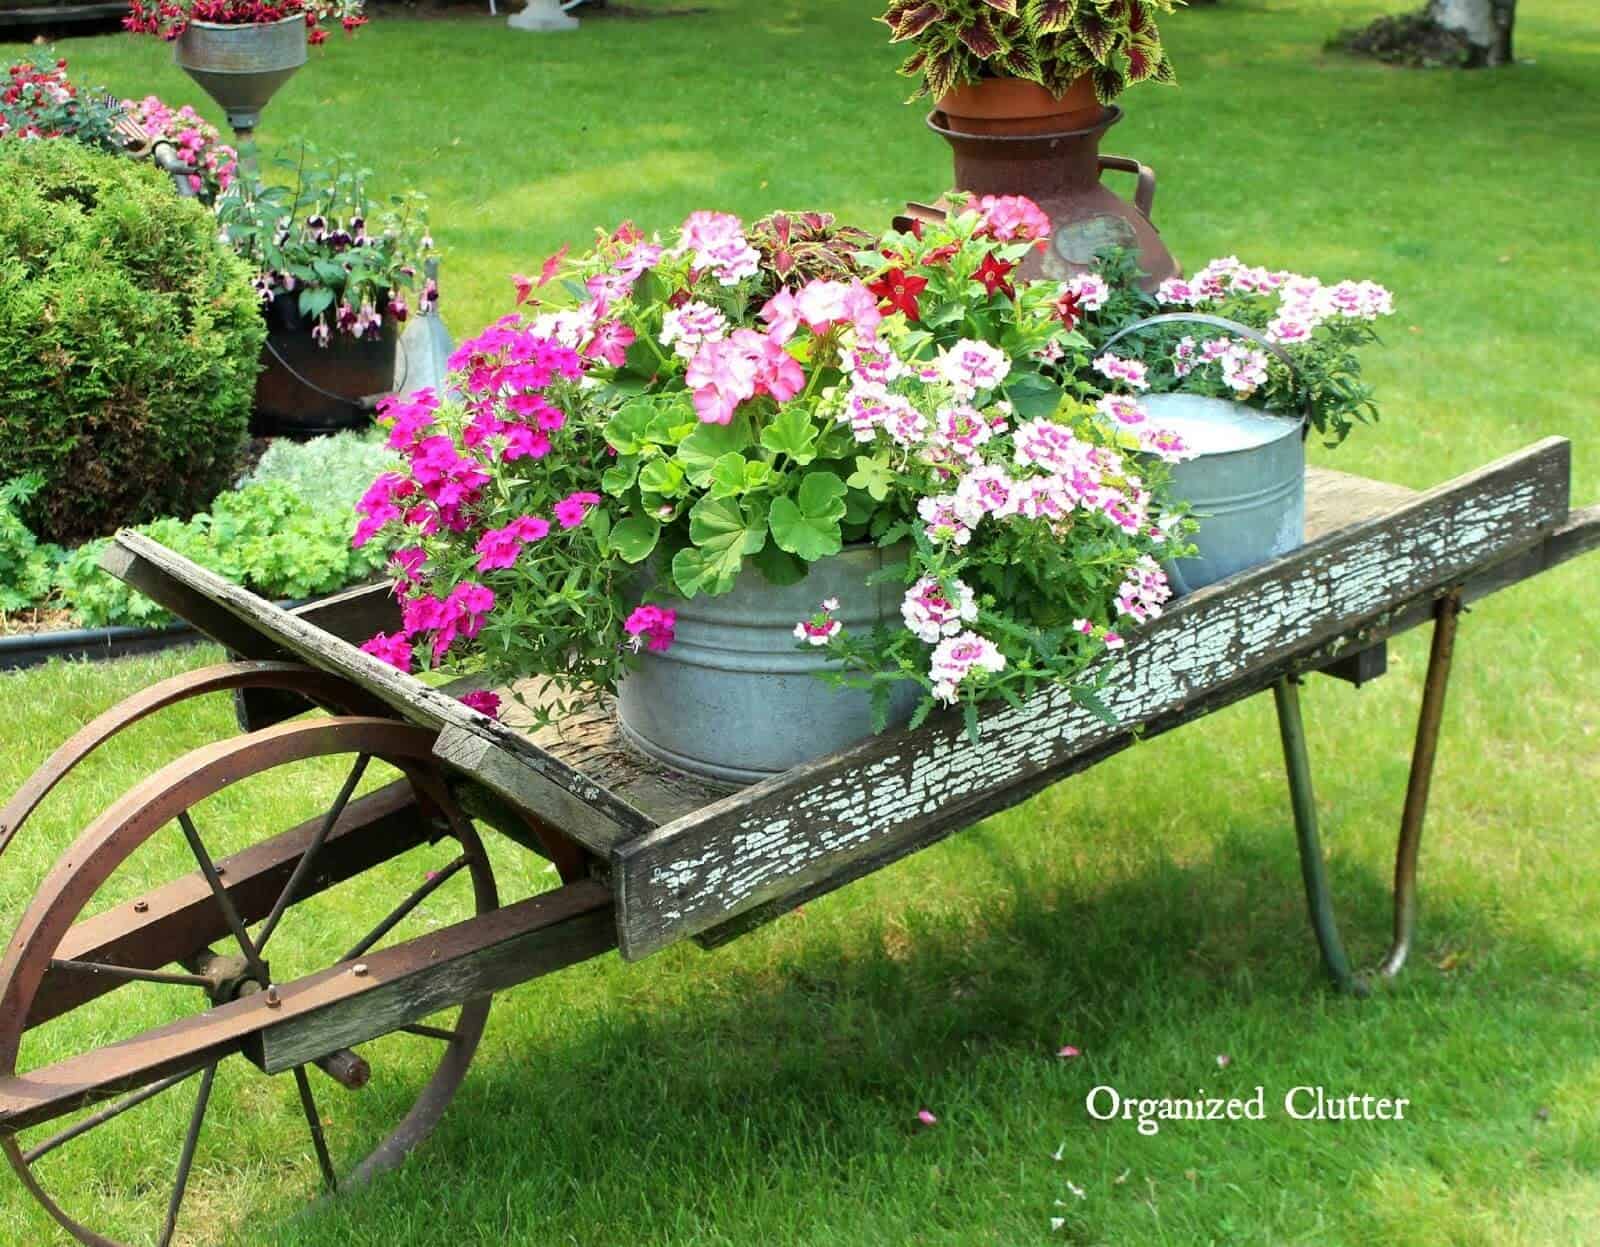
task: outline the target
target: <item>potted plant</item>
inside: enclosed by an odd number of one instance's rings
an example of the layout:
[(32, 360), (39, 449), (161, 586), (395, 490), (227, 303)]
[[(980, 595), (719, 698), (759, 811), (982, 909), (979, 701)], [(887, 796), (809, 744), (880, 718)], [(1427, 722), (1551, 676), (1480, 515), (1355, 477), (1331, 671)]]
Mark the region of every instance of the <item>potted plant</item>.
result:
[(370, 414), (361, 399), (393, 389), (399, 333), (412, 312), (430, 312), (437, 299), (437, 284), (423, 270), (436, 256), (426, 217), (426, 197), (418, 191), (393, 196), (383, 208), (369, 189), (370, 172), (348, 155), (322, 162), (307, 144), (298, 157), (277, 162), (292, 175), (284, 185), (240, 181), (217, 204), (219, 222), (235, 250), (254, 267), (269, 327), (263, 372), (257, 386), (257, 421), (296, 431), (323, 431), (367, 422)]
[(1094, 309), (1084, 308), (1082, 329), (1094, 347), (1090, 371), (1122, 401), (1138, 403), (1152, 419), (1183, 434), (1198, 453), (1175, 470), (1175, 485), (1200, 518), (1196, 555), (1172, 567), (1179, 589), (1193, 589), (1288, 551), (1304, 541), (1305, 472), (1304, 435), (1313, 428), (1332, 447), (1343, 441), (1355, 424), (1379, 418), (1370, 387), (1361, 379), (1360, 350), (1377, 340), (1375, 323), (1393, 312), (1392, 294), (1376, 282), (1347, 280), (1332, 285), (1294, 272), (1249, 266), (1232, 256), (1213, 260), (1190, 278), (1168, 278), (1149, 296), (1139, 288), (1137, 266), (1127, 252), (1111, 255), (1094, 281), (1105, 294)]
[(238, 151), (222, 141), (220, 132), (188, 105), (175, 109), (153, 94), (142, 99), (122, 101), (123, 114), (134, 121), (154, 143), (168, 145), (176, 162), (189, 170), (173, 172), (182, 192), (191, 195), (210, 207), (234, 182), (238, 174)]
[(406, 467), (379, 479), (362, 503), (358, 543), (382, 533), (399, 542), (394, 567), (404, 626), (365, 648), (404, 669), (453, 663), (499, 685), (539, 673), (562, 695), (534, 709), (544, 719), (621, 686), (620, 723), (635, 744), (676, 765), (728, 783), (757, 778), (934, 707), (962, 705), (975, 732), (977, 703), (990, 696), (1019, 700), (1044, 683), (1066, 682), (1093, 705), (1094, 661), (1122, 644), (1118, 628), (1159, 613), (1168, 591), (1157, 560), (1183, 550), (1184, 520), (1161, 501), (1162, 461), (1182, 448), (1133, 411), (1109, 408), (1076, 376), (1089, 351), (1058, 283), (1014, 283), (1017, 263), (1046, 239), (1048, 220), (1025, 200), (964, 201), (946, 222), (886, 234), (834, 275), (777, 282), (776, 293), (754, 295), (775, 278), (735, 217), (697, 211), (665, 242), (624, 227), (578, 258), (554, 257), (518, 290), (527, 305), (461, 345), (452, 361), (460, 402), (427, 392), (387, 403), (381, 417)]
[(1031, 134), (1075, 131), (1094, 125), (1105, 109), (1128, 85), (1146, 80), (1170, 83), (1176, 80), (1155, 23), (1154, 13), (1171, 11), (1176, 0), (893, 0), (881, 19), (891, 28), (891, 42), (911, 42), (915, 48), (899, 72), (918, 81), (912, 99), (930, 95), (955, 131), (972, 134)]
[(122, 21), (130, 32), (154, 35), (174, 44), (174, 59), (223, 109), (236, 132), (247, 133), (257, 126), (261, 109), (306, 60), (306, 46), (324, 43), (328, 24), (336, 21), (349, 35), (368, 21), (362, 12), (364, 0), (130, 0), (130, 12)]

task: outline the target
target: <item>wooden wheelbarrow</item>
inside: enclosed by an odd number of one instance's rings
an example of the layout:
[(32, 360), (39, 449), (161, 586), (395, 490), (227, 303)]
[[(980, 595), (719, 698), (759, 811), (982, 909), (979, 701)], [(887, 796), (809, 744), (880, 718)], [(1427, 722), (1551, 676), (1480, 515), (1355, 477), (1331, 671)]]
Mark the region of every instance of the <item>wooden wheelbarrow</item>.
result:
[[(171, 1243), (195, 1180), (225, 1181), (236, 1157), (200, 1161), (199, 1137), (220, 1081), (289, 1075), (291, 1112), (303, 1114), (323, 1185), (349, 1187), (400, 1161), (440, 1119), (478, 1046), (492, 994), (615, 949), (635, 961), (687, 937), (714, 947), (1152, 736), (1270, 688), (1279, 712), (1307, 899), (1324, 966), (1342, 989), (1363, 990), (1337, 935), (1318, 836), (1296, 685), (1313, 671), (1359, 683), (1383, 672), (1386, 638), (1431, 620), (1433, 640), (1395, 866), (1394, 942), (1378, 972), (1397, 974), (1414, 940), (1417, 853), (1460, 611), (1469, 603), (1600, 545), (1600, 508), (1569, 510), (1569, 444), (1554, 438), (1424, 493), (1315, 469), (1308, 478), (1311, 538), (1301, 550), (1191, 595), (1133, 636), (1104, 688), (1113, 726), (1058, 691), (987, 711), (975, 746), (954, 714), (870, 740), (729, 796), (628, 751), (599, 711), (534, 733), (492, 720), (357, 649), (359, 640), (395, 625), (396, 604), (382, 585), (288, 613), (133, 533), (117, 537), (105, 566), (224, 645), (237, 660), (172, 678), (107, 711), (60, 748), (0, 812), (0, 850), (21, 832), (36, 805), (87, 756), (142, 717), (213, 691), (236, 695), (242, 731), (171, 762), (112, 803), (63, 854), (19, 921), (0, 969), (0, 1142), (24, 1185), (82, 1243)], [(127, 1175), (149, 1212), (119, 1239), (85, 1223), (55, 1163), (90, 1132), (140, 1129), (138, 1108), (182, 1083), (192, 1085), (194, 1102), (171, 1141), (170, 1186)], [(359, 1148), (366, 1158), (341, 1173), (333, 1158), (356, 1145), (330, 1139), (309, 1070), (359, 1092), (394, 1042), (435, 1046), (439, 1062), (413, 1099), (367, 1093), (350, 1102), (387, 1116)], [(332, 758), (344, 780), (324, 811), (293, 828), (257, 830), (228, 791), (261, 775), (278, 791), (312, 791)], [(553, 863), (560, 886), (503, 906), (478, 821)], [(362, 780), (387, 766), (399, 777), (363, 792)], [(142, 1205), (132, 1193), (114, 1202), (119, 1217)], [(437, 862), (424, 877), (397, 862)]]

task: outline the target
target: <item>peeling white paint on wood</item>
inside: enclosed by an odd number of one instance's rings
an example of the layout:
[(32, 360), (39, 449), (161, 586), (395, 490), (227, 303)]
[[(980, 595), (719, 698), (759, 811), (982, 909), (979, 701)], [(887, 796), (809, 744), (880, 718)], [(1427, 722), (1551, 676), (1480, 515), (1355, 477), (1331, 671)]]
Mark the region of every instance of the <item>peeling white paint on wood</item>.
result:
[(1421, 496), (1390, 513), (1317, 542), (1285, 558), (1194, 594), (1131, 641), (1122, 660), (1111, 664), (1103, 697), (1119, 722), (1109, 725), (1056, 689), (1019, 708), (1003, 706), (984, 716), (981, 742), (971, 747), (951, 715), (914, 732), (873, 740), (766, 782), (618, 847), (613, 856), (623, 954), (633, 960), (796, 888), (919, 820), (950, 815), (1094, 748), (1111, 738), (1230, 683), (1277, 656), (1314, 649), (1432, 587), (1448, 585), (1482, 564), (1531, 545), (1566, 517), (1570, 448), (1561, 438), (1551, 440)]

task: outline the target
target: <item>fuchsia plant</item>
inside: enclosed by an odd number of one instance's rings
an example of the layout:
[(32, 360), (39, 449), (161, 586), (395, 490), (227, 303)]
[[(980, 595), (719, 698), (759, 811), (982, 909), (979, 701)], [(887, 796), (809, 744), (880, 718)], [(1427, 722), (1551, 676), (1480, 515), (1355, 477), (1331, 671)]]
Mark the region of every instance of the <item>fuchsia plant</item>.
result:
[(1152, 425), (1134, 400), (1106, 392), (1078, 323), (1106, 301), (1106, 283), (1089, 274), (1066, 283), (1017, 281), (1017, 265), (1049, 237), (1049, 219), (1026, 199), (960, 200), (949, 222), (886, 234), (846, 270), (785, 284), (768, 271), (736, 217), (697, 211), (665, 241), (626, 225), (580, 256), (556, 255), (535, 278), (514, 278), (520, 310), (462, 344), (450, 362), (458, 402), (425, 392), (385, 403), (381, 417), (406, 469), (379, 479), (362, 502), (357, 542), (398, 533), (394, 570), (403, 630), (368, 642), (369, 651), (398, 666), (477, 665), (497, 684), (540, 672), (577, 700), (614, 686), (624, 667), (673, 644), (675, 599), (726, 593), (747, 568), (788, 585), (851, 542), (874, 542), (894, 553), (887, 574), (904, 583), (903, 627), (853, 637), (830, 600), (795, 627), (796, 644), (823, 647), (839, 662), (831, 678), (880, 690), (910, 679), (927, 691), (921, 707), (1025, 696), (1041, 684), (1067, 682), (1093, 705), (1092, 664), (1122, 641), (1116, 629), (1157, 616), (1170, 594), (1158, 561), (1186, 552), (1187, 521), (1162, 500), (1163, 462), (1183, 455), (1182, 442)]

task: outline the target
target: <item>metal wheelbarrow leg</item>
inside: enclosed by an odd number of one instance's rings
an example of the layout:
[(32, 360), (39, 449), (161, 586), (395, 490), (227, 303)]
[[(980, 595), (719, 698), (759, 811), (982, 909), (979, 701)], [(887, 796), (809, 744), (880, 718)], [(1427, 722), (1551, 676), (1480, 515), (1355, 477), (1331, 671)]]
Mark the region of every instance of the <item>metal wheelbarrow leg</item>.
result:
[[(1394, 881), (1394, 941), (1378, 972), (1391, 979), (1402, 969), (1412, 944), (1416, 917), (1416, 873), (1421, 836), (1436, 755), (1441, 721), (1452, 663), (1458, 616), (1463, 608), (1459, 591), (1442, 597), (1435, 607), (1433, 635), (1397, 848)], [(1296, 678), (1286, 676), (1273, 686), (1288, 779), (1308, 909), (1325, 968), (1338, 989), (1363, 997), (1369, 990), (1364, 978), (1353, 971), (1338, 930), (1320, 842), (1312, 782)]]

